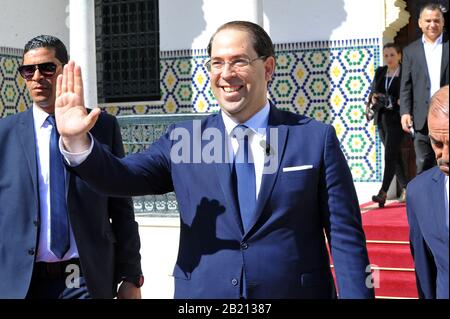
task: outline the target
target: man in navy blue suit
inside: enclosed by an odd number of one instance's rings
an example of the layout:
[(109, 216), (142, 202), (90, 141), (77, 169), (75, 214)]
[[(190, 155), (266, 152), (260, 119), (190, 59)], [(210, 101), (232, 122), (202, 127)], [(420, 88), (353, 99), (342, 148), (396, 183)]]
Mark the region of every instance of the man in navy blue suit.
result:
[(370, 298), (374, 297), (360, 212), (351, 174), (342, 152), (333, 127), (303, 116), (279, 110), (267, 99), (268, 85), (273, 76), (275, 67), (274, 49), (271, 39), (261, 27), (251, 22), (235, 21), (222, 25), (212, 37), (208, 46), (209, 59), (205, 65), (210, 74), (211, 87), (222, 111), (203, 120), (174, 125), (145, 151), (119, 159), (103, 148), (88, 132), (99, 114), (98, 108), (87, 114), (83, 105), (80, 68), (71, 61), (58, 81), (57, 120), (64, 154), (72, 169), (97, 191), (121, 196), (165, 193), (175, 191), (179, 205), (181, 225), (178, 257), (174, 270), (176, 298), (336, 298), (336, 292), (326, 245), (330, 245), (337, 281), (338, 295), (342, 298)]
[(437, 91), (431, 99), (427, 120), (431, 144), (434, 151), (438, 166), (430, 169), (419, 175), (408, 184), (407, 193), (407, 210), (410, 232), (411, 249), (415, 263), (418, 293), (420, 298), (433, 299), (449, 299), (449, 176), (449, 86), (447, 85)]
[[(32, 39), (25, 45), (23, 63), (18, 70), (24, 79), (33, 104), (28, 110), (0, 120), (0, 298), (43, 298), (47, 299), (62, 298), (140, 298), (139, 278), (141, 274), (139, 233), (130, 198), (115, 198), (98, 194), (76, 176), (64, 170), (62, 156), (59, 151), (54, 118), (57, 79), (68, 59), (66, 47), (58, 38), (42, 34)], [(109, 148), (113, 154), (122, 157), (124, 153), (119, 126), (114, 116), (103, 114), (91, 131), (102, 145)], [(118, 291), (116, 286), (122, 282)]]

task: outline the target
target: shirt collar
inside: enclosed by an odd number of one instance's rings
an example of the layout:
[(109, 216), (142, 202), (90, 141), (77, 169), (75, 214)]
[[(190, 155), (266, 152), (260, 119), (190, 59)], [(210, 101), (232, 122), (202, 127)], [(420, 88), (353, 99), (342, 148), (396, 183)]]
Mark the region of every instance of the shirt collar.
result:
[[(245, 125), (253, 131), (258, 134), (266, 134), (261, 132), (262, 129), (264, 132), (268, 125), (268, 121), (270, 110), (270, 104), (268, 100), (267, 101), (263, 108), (259, 111), (243, 124)], [(227, 134), (230, 135), (235, 127), (240, 124), (235, 121), (221, 110), (221, 115), (224, 123)]]
[(441, 34), (436, 40), (434, 43), (427, 42), (425, 39), (425, 37), (422, 33), (422, 43), (425, 45), (429, 45), (434, 47), (440, 44), (442, 44), (443, 39), (443, 35), (441, 32)]
[(449, 197), (449, 176), (445, 175), (445, 187), (447, 199), (447, 211), (448, 213)]
[(47, 117), (48, 119), (49, 114), (42, 110), (33, 103), (33, 115), (35, 127), (36, 128), (38, 129), (44, 126), (44, 124), (48, 124), (46, 122)]

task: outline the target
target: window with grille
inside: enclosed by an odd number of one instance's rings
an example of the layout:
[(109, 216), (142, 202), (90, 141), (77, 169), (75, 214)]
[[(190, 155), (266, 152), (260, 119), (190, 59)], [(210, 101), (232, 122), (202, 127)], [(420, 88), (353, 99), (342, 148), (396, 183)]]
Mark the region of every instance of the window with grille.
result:
[(160, 73), (159, 50), (159, 23), (158, 0), (95, 0), (96, 47), (97, 57), (97, 72), (98, 98), (100, 103), (128, 102), (160, 100)]

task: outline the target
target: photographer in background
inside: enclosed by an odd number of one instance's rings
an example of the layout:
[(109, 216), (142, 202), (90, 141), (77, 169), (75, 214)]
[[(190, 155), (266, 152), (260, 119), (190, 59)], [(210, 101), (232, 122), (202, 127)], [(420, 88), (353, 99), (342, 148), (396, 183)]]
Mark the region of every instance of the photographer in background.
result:
[(385, 165), (381, 189), (377, 195), (372, 196), (372, 200), (378, 203), (379, 207), (383, 207), (386, 201), (388, 189), (395, 174), (402, 188), (402, 192), (399, 200), (405, 202), (405, 191), (407, 182), (402, 163), (400, 149), (400, 145), (404, 134), (402, 130), (399, 108), (400, 75), (401, 71), (401, 50), (395, 43), (386, 43), (383, 48), (383, 55), (386, 65), (378, 68), (371, 86), (371, 93), (369, 96), (368, 108), (367, 112), (369, 121), (373, 117), (375, 125), (377, 125), (379, 134), (385, 149)]

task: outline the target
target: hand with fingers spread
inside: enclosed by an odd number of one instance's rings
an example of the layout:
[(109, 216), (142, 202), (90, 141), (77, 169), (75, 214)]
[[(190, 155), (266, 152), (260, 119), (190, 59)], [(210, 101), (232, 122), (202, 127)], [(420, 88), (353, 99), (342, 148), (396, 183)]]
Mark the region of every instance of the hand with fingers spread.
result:
[(88, 149), (90, 142), (87, 132), (94, 126), (101, 112), (99, 108), (93, 109), (89, 114), (84, 105), (83, 88), (83, 84), (80, 66), (76, 65), (74, 61), (70, 61), (64, 67), (63, 74), (58, 76), (56, 90), (55, 114), (58, 130), (62, 138), (63, 144), (67, 151), (77, 153)]

